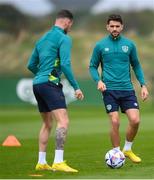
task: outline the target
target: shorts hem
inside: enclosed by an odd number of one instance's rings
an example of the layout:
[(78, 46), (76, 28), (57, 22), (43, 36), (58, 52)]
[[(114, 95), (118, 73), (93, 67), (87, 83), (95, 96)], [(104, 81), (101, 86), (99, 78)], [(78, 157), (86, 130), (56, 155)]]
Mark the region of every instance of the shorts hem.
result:
[(58, 107), (50, 108), (50, 110), (39, 110), (40, 113), (50, 112), (54, 110), (61, 109), (67, 109), (66, 105), (65, 107)]
[(139, 111), (139, 107), (132, 107), (128, 108), (120, 111), (123, 113), (125, 113), (127, 110), (132, 109), (138, 109)]

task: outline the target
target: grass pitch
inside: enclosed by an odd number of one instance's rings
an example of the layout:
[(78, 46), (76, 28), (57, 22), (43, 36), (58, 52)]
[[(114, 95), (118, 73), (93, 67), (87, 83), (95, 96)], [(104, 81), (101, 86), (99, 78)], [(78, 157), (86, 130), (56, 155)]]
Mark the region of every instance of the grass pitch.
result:
[[(15, 179), (20, 178), (24, 179), (32, 178), (36, 179), (40, 178), (47, 179), (45, 178), (56, 179), (91, 179), (89, 178), (98, 179), (130, 179), (128, 178), (149, 179), (154, 178), (154, 134), (154, 112), (150, 111), (146, 112), (141, 112), (141, 124), (140, 129), (133, 147), (134, 151), (142, 157), (142, 163), (138, 164), (134, 164), (128, 159), (123, 167), (119, 169), (111, 169), (106, 166), (104, 160), (105, 153), (111, 148), (109, 133), (109, 125), (108, 118), (104, 111), (103, 107), (70, 106), (69, 109), (70, 125), (66, 144), (65, 145), (65, 158), (69, 165), (79, 170), (79, 173), (71, 174), (73, 173), (51, 172), (38, 172), (34, 170), (38, 156), (38, 135), (41, 125), (41, 120), (36, 108), (30, 107), (21, 107), (1, 108), (0, 113), (0, 145), (8, 135), (13, 134), (18, 138), (22, 145), (21, 147), (6, 147), (0, 146), (0, 178), (13, 178)], [(47, 159), (49, 164), (52, 163), (54, 156), (54, 136), (55, 128), (54, 126), (51, 136), (49, 145), (47, 151)], [(127, 123), (127, 118), (123, 115), (121, 115), (121, 125), (120, 129), (121, 137), (121, 147), (123, 146), (125, 135), (125, 131)]]

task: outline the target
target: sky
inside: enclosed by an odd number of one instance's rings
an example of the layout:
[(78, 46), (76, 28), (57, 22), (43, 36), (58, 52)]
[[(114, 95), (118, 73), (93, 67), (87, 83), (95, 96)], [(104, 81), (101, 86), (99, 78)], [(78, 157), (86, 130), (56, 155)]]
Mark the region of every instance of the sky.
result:
[(53, 5), (47, 0), (0, 0), (0, 3), (10, 4), (14, 6), (19, 10), (24, 13), (35, 16), (41, 16), (49, 14), (54, 10), (54, 5)]
[[(124, 11), (133, 10), (139, 10), (147, 8), (154, 10), (154, 0), (100, 0), (91, 8), (91, 12), (94, 14), (98, 14), (102, 12), (106, 12), (115, 9), (119, 9)], [(21, 11), (24, 13), (29, 14), (35, 16), (41, 16), (49, 14), (53, 11), (54, 11), (55, 8), (53, 4), (47, 0), (0, 0), (0, 3), (7, 3), (11, 4), (16, 7)], [(87, 0), (83, 0), (85, 1)]]
[(125, 11), (136, 10), (134, 11), (145, 9), (150, 9), (154, 10), (154, 0), (99, 0), (98, 3), (97, 3), (92, 7), (91, 12), (94, 14), (98, 14), (102, 12), (107, 12), (111, 10), (118, 9)]

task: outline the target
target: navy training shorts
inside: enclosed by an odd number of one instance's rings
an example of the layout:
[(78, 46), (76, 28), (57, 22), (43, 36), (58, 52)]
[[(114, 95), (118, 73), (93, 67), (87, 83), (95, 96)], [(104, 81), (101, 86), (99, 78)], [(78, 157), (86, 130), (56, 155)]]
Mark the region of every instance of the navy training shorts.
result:
[(51, 82), (45, 82), (47, 83), (37, 84), (33, 85), (33, 91), (36, 98), (38, 104), (38, 108), (40, 112), (50, 112), (50, 111), (63, 108), (66, 109), (66, 106), (65, 97), (62, 90), (62, 84), (59, 84), (57, 85)]
[(119, 106), (120, 108), (122, 113), (125, 113), (126, 110), (131, 109), (139, 109), (139, 107), (136, 95), (135, 96), (135, 91), (133, 90), (107, 90), (103, 92), (102, 91), (103, 99), (107, 114), (108, 113), (118, 111), (119, 111)]

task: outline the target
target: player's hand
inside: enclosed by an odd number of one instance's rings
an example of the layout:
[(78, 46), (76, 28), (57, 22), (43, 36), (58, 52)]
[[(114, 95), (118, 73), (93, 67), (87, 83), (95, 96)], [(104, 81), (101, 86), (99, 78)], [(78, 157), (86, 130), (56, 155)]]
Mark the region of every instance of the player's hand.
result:
[(106, 86), (105, 83), (104, 83), (100, 80), (99, 82), (98, 80), (97, 89), (103, 92), (106, 90)]
[(84, 96), (81, 90), (79, 89), (78, 88), (75, 92), (75, 97), (78, 99), (82, 100), (84, 97)]
[(144, 102), (148, 97), (149, 94), (146, 86), (144, 84), (141, 89), (141, 97)]

